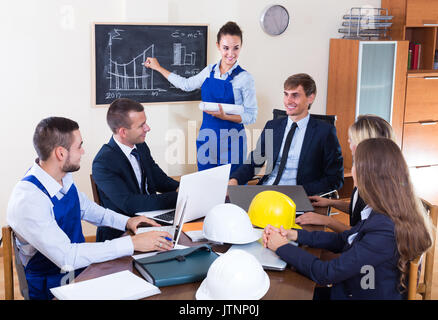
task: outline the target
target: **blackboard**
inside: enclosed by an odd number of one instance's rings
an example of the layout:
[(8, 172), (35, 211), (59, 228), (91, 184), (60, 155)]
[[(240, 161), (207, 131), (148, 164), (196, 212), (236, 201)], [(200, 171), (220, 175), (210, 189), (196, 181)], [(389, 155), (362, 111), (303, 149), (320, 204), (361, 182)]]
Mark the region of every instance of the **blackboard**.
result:
[(185, 92), (172, 86), (160, 73), (148, 68), (144, 67), (143, 63), (148, 56), (157, 58), (161, 66), (172, 72), (185, 77), (189, 77), (198, 74), (207, 64), (207, 47), (208, 25), (163, 25), (94, 23), (93, 28), (93, 40), (92, 77), (93, 84), (92, 97), (94, 106), (108, 105), (117, 98), (130, 98), (141, 103), (164, 102), (194, 101), (201, 100), (200, 89), (189, 92)]

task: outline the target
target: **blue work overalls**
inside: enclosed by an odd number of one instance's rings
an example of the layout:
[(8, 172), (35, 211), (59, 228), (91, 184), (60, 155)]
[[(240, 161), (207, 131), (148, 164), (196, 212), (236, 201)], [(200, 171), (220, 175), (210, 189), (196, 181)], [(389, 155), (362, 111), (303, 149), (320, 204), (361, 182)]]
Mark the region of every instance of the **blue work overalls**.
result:
[[(203, 111), (203, 120), (197, 140), (197, 159), (199, 171), (225, 164), (231, 163), (231, 173), (244, 161), (246, 155), (246, 135), (242, 124), (219, 119)], [(208, 78), (206, 78), (201, 88), (202, 101), (205, 102), (235, 104), (232, 82), (234, 77), (244, 70), (238, 65), (229, 76), (224, 80), (214, 78), (214, 73), (216, 65), (214, 65)]]
[[(53, 204), (53, 208), (55, 219), (58, 225), (69, 238), (72, 243), (83, 243), (85, 240), (82, 231), (81, 221), (80, 204), (77, 189), (73, 183), (66, 195), (60, 200), (55, 196), (51, 198), (47, 190), (35, 176), (29, 175), (21, 180), (31, 182), (49, 197)], [(30, 260), (25, 267), (25, 273), (28, 285), (30, 299), (46, 300), (53, 298), (50, 289), (61, 285), (61, 279), (67, 275), (61, 272), (60, 268), (38, 251)], [(74, 272), (76, 276), (84, 269), (79, 269)], [(40, 235), (44, 238), (44, 233)]]

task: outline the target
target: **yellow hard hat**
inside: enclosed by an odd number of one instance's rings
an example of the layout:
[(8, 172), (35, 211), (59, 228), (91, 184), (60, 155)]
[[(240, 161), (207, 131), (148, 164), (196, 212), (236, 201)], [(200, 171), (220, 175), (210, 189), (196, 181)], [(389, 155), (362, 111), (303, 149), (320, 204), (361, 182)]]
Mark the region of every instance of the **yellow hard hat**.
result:
[(299, 225), (295, 224), (296, 210), (296, 206), (292, 199), (286, 195), (280, 192), (271, 190), (267, 190), (259, 193), (252, 199), (248, 212), (252, 224), (259, 227), (264, 228), (269, 224), (278, 228), (281, 226), (286, 229), (296, 228), (297, 229), (302, 229)]

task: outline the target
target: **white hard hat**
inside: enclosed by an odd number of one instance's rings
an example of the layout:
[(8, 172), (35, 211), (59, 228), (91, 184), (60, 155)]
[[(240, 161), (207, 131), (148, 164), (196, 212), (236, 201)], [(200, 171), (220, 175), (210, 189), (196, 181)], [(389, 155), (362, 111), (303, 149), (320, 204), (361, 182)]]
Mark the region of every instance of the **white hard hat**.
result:
[(206, 276), (196, 293), (196, 300), (257, 300), (262, 298), (268, 290), (270, 285), (269, 277), (258, 260), (251, 254), (239, 249), (229, 251), (216, 259), (211, 265)]
[(261, 237), (261, 234), (254, 229), (247, 213), (241, 208), (236, 205), (229, 203), (223, 203), (215, 206), (208, 212), (204, 220), (203, 229), (203, 235), (206, 239), (217, 242), (236, 244), (244, 244), (256, 241)]

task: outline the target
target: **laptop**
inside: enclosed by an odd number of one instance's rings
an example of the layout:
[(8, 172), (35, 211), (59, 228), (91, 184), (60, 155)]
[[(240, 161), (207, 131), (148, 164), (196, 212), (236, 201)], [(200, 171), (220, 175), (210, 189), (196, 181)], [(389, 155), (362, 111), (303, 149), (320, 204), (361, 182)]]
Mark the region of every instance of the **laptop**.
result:
[(248, 212), (249, 207), (254, 197), (259, 193), (263, 191), (270, 190), (278, 191), (290, 197), (294, 202), (296, 206), (296, 215), (300, 214), (310, 211), (315, 211), (302, 185), (240, 185), (238, 186), (229, 186), (228, 189), (229, 198), (230, 202), (237, 205), (243, 209)]
[(167, 232), (172, 235), (173, 235), (173, 241), (175, 245), (178, 244), (183, 225), (185, 222), (185, 216), (188, 199), (186, 198), (185, 198), (182, 203), (182, 210), (179, 206), (175, 212), (175, 217), (173, 225), (169, 226), (155, 227), (148, 227), (138, 228), (136, 234), (145, 233), (145, 232), (154, 231), (163, 231)]
[[(231, 164), (228, 164), (182, 176), (180, 182), (176, 207), (180, 206), (181, 201), (186, 197), (188, 201), (186, 211), (185, 221), (188, 222), (204, 217), (210, 209), (217, 205), (225, 202), (231, 166)], [(175, 210), (169, 209), (167, 210), (159, 210), (135, 213), (138, 215), (143, 215), (157, 221), (171, 224), (174, 222)]]
[[(264, 269), (269, 270), (282, 271), (286, 269), (287, 263), (279, 257), (276, 253), (269, 249), (264, 247), (263, 244), (262, 239), (246, 244), (235, 244), (230, 247), (229, 250), (230, 251), (238, 249), (243, 250), (253, 255), (260, 263)], [(258, 229), (260, 233), (261, 238), (264, 229)], [(297, 243), (290, 242), (295, 245)]]

